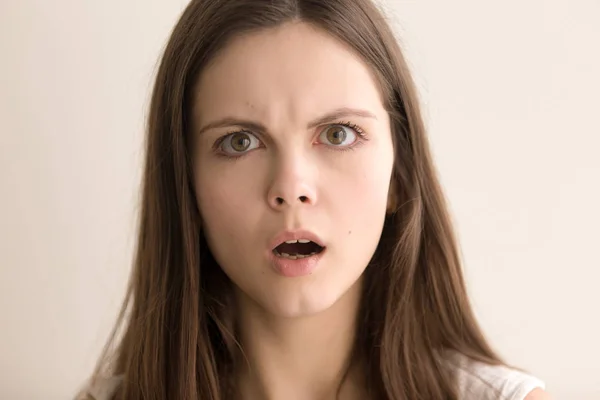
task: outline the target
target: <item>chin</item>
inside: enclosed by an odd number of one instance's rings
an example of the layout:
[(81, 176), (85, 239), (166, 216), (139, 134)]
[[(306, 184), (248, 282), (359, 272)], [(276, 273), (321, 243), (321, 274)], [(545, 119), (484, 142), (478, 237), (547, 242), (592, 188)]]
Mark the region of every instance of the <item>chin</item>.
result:
[(264, 309), (274, 316), (282, 318), (299, 318), (312, 316), (323, 312), (329, 309), (339, 300), (339, 296), (324, 296), (324, 295), (308, 298), (304, 296), (290, 296), (289, 294), (285, 296), (280, 296), (277, 298), (272, 298), (268, 303), (263, 305)]
[[(358, 286), (359, 280), (348, 282), (344, 285), (340, 280), (329, 282), (319, 279), (315, 279), (308, 282), (295, 282), (291, 281), (283, 282), (277, 287), (272, 287), (268, 290), (263, 291), (257, 296), (252, 296), (255, 302), (265, 311), (274, 316), (282, 318), (296, 318), (313, 316), (327, 311), (349, 301), (352, 303), (357, 303), (358, 297)], [(356, 286), (356, 290), (349, 290), (355, 288)]]

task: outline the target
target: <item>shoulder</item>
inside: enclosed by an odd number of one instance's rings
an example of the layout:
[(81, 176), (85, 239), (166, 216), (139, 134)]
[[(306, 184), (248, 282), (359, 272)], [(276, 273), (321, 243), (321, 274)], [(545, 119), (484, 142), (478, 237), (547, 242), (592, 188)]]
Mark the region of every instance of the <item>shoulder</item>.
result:
[(459, 393), (461, 398), (476, 398), (482, 400), (550, 400), (549, 395), (544, 391), (545, 383), (539, 379), (525, 372), (502, 365), (491, 365), (473, 360), (463, 355), (455, 354), (449, 360), (450, 366), (454, 369), (458, 382)]
[(86, 383), (75, 399), (76, 400), (110, 400), (114, 395), (118, 387), (122, 380), (122, 376), (113, 376), (109, 377), (93, 377)]
[(553, 399), (548, 392), (547, 392), (540, 388), (536, 388), (528, 394), (525, 398), (525, 400), (551, 400)]
[[(476, 398), (480, 400), (552, 400), (551, 396), (546, 392), (544, 382), (533, 376), (521, 371), (502, 365), (490, 365), (472, 360), (465, 356), (459, 354), (455, 354), (448, 358), (448, 362), (455, 371), (458, 382), (460, 398)], [(75, 400), (111, 400), (122, 380), (122, 376), (113, 376), (111, 377), (96, 377), (89, 380)]]

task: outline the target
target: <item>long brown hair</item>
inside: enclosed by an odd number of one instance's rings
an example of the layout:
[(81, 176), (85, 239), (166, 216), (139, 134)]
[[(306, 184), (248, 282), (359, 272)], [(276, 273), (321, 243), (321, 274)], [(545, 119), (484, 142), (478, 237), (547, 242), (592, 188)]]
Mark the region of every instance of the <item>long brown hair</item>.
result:
[(232, 285), (211, 256), (201, 229), (201, 218), (193, 191), (190, 129), (192, 89), (201, 70), (235, 35), (297, 21), (312, 24), (345, 43), (368, 64), (377, 78), (391, 120), (395, 157), (392, 185), (397, 205), (386, 219), (380, 243), (366, 271), (356, 343), (356, 356), (364, 360), (364, 374), (371, 397), (377, 399), (457, 399), (456, 379), (445, 355), (455, 352), (486, 363), (499, 364), (500, 360), (487, 343), (471, 310), (461, 270), (458, 248), (445, 201), (432, 160), (413, 81), (396, 39), (382, 14), (370, 0), (193, 0), (183, 12), (164, 51), (152, 95), (147, 130), (146, 154), (136, 255), (126, 297), (117, 323), (95, 374), (123, 375), (123, 379), (115, 398), (126, 400), (175, 399), (227, 400), (231, 397), (236, 356), (235, 332), (228, 297)]

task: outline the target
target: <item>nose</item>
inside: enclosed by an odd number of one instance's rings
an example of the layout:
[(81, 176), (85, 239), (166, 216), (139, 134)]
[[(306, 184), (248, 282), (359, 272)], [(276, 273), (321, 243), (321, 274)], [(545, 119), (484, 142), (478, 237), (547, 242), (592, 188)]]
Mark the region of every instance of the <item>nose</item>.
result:
[(268, 191), (267, 197), (267, 201), (270, 207), (277, 211), (281, 211), (291, 207), (314, 205), (317, 201), (317, 196), (315, 188), (313, 169), (308, 161), (302, 158), (292, 156), (275, 163), (273, 166), (275, 172)]

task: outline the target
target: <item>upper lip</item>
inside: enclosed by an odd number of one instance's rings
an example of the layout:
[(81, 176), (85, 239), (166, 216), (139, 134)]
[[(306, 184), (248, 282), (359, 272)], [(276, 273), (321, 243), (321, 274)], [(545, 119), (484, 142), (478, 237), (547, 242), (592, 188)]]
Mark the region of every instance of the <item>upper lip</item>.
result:
[(305, 230), (300, 229), (298, 230), (287, 230), (279, 233), (271, 240), (270, 245), (271, 251), (281, 244), (287, 241), (294, 240), (298, 240), (302, 239), (309, 240), (313, 242), (322, 247), (326, 247), (323, 242), (317, 235), (312, 232)]

